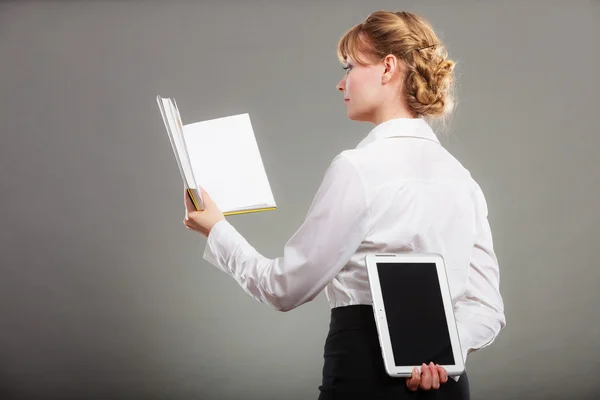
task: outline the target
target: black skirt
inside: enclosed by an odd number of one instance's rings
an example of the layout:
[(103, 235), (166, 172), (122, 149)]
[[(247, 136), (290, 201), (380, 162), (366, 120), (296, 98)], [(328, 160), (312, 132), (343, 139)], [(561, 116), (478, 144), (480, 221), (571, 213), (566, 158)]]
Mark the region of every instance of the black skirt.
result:
[(386, 373), (380, 347), (372, 306), (368, 305), (356, 305), (343, 307), (333, 308), (331, 314), (330, 328), (324, 348), (324, 362), (319, 400), (348, 399), (392, 399), (396, 400), (407, 399), (436, 399), (469, 400), (469, 385), (466, 373), (461, 376), (458, 382), (449, 377), (447, 382), (440, 385), (440, 389), (410, 391), (406, 385), (406, 378), (392, 377)]

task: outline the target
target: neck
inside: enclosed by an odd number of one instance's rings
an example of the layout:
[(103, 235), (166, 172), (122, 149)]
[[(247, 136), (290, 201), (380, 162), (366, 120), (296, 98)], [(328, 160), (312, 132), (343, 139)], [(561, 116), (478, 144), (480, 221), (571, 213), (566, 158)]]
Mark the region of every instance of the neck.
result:
[(370, 122), (374, 123), (376, 126), (382, 123), (392, 119), (403, 118), (408, 118), (412, 119), (416, 117), (410, 111), (403, 107), (399, 108), (391, 109), (385, 109), (376, 110)]

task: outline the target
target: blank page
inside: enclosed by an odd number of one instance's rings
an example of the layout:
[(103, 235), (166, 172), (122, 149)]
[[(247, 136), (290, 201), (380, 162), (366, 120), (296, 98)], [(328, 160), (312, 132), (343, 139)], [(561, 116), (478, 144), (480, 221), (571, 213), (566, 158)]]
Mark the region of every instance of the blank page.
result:
[(248, 114), (242, 114), (184, 125), (184, 137), (196, 183), (207, 191), (220, 209), (224, 212), (267, 207), (274, 207), (275, 203)]
[(179, 113), (175, 105), (171, 99), (158, 97), (160, 111), (163, 118), (170, 142), (173, 148), (181, 175), (187, 187), (194, 189), (197, 187), (193, 173), (191, 164), (186, 151)]

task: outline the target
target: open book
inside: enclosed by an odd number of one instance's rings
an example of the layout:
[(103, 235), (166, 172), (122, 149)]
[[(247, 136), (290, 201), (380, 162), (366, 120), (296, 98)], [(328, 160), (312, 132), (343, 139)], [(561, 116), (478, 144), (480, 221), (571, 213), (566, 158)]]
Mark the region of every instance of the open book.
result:
[(175, 156), (182, 177), (188, 193), (197, 210), (204, 210), (200, 188), (204, 189), (225, 215), (239, 214), (276, 209), (276, 204), (273, 196), (248, 114), (241, 114), (183, 125), (175, 99), (157, 97), (157, 101)]

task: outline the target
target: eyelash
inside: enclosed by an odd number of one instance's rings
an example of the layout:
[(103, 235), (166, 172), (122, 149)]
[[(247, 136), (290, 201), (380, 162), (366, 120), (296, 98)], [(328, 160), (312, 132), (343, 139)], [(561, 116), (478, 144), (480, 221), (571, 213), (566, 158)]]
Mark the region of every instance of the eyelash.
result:
[(348, 71), (352, 69), (352, 66), (350, 65), (345, 66), (341, 67), (346, 71)]

